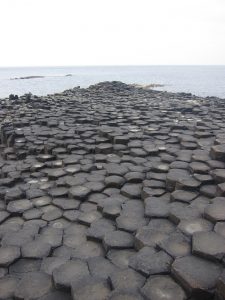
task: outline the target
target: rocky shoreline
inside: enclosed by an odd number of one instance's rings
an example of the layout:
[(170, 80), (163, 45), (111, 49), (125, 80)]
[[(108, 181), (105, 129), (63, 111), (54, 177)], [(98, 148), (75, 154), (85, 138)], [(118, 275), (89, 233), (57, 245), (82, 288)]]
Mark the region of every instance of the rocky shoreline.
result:
[(0, 161), (1, 174), (0, 183), (0, 299), (83, 300), (140, 300), (144, 299), (157, 300), (190, 300), (225, 299), (225, 123), (225, 101), (213, 97), (203, 98), (183, 93), (167, 93), (117, 82), (103, 82), (85, 89), (76, 88), (52, 95), (38, 97), (30, 94), (0, 100), (0, 120), (1, 124)]

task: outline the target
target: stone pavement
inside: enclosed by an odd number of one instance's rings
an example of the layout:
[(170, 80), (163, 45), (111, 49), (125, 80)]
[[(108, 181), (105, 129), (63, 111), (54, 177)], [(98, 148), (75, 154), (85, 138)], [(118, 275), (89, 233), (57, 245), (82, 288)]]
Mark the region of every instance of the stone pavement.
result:
[(30, 95), (0, 100), (0, 122), (1, 126), (0, 165), (0, 299), (84, 300), (187, 300), (225, 299), (225, 123), (225, 102), (217, 98), (202, 98), (183, 93), (175, 94), (144, 89), (118, 82), (104, 82), (85, 89), (76, 88), (57, 94), (39, 97)]

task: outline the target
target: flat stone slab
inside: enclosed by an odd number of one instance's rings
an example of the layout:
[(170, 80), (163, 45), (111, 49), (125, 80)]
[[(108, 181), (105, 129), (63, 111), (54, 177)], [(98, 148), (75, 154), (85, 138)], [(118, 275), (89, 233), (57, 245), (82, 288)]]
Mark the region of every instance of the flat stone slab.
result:
[(162, 300), (166, 299), (171, 300), (175, 299), (178, 300), (183, 300), (187, 299), (187, 297), (184, 291), (170, 276), (166, 275), (158, 275), (156, 276), (151, 276), (141, 290), (141, 292), (146, 299), (157, 300)]
[(137, 255), (131, 257), (129, 261), (129, 266), (146, 276), (157, 274), (164, 274), (169, 272), (172, 261), (173, 261), (171, 257), (163, 251), (155, 252), (154, 248), (145, 247), (140, 251), (139, 251)]
[(113, 248), (116, 249), (121, 249), (132, 248), (134, 245), (134, 240), (133, 236), (129, 233), (123, 231), (117, 230), (116, 231), (108, 232), (105, 235), (103, 239), (103, 244), (106, 250)]
[(177, 258), (172, 265), (172, 273), (177, 281), (179, 283), (190, 293), (195, 297), (201, 297), (206, 299), (212, 295), (211, 290), (216, 287), (216, 283), (222, 271), (222, 267), (219, 265), (204, 259), (193, 256), (185, 256), (187, 257)]
[(20, 248), (15, 246), (11, 246), (7, 247), (1, 247), (0, 250), (0, 267), (6, 267), (13, 263), (16, 260), (20, 257)]
[(18, 299), (37, 299), (47, 294), (51, 291), (53, 287), (51, 277), (48, 275), (44, 273), (40, 272), (30, 272), (30, 273), (23, 275), (23, 276), (18, 285), (15, 292), (15, 297)]
[(82, 300), (88, 299), (93, 300), (102, 300), (107, 299), (110, 293), (110, 288), (108, 284), (107, 280), (101, 278), (89, 276), (83, 278), (79, 281), (72, 283), (71, 291), (73, 299)]
[(111, 285), (113, 289), (126, 290), (138, 289), (142, 287), (144, 285), (146, 278), (139, 273), (131, 269), (126, 269), (124, 270), (116, 271), (110, 274), (109, 277)]
[(192, 250), (193, 254), (214, 260), (220, 260), (224, 257), (225, 251), (225, 238), (218, 234), (214, 232), (198, 232), (200, 233), (196, 233), (193, 235), (192, 244)]
[(89, 275), (89, 272), (88, 267), (86, 263), (80, 260), (71, 260), (73, 261), (69, 261), (55, 269), (54, 268), (53, 274), (53, 278), (56, 288), (62, 288), (69, 289), (72, 283), (74, 284), (75, 282), (88, 275)]

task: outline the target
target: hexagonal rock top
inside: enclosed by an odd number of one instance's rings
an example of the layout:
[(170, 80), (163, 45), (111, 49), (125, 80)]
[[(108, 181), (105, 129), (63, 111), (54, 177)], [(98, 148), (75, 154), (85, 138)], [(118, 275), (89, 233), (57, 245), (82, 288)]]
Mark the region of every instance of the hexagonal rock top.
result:
[(217, 281), (223, 269), (222, 266), (204, 259), (193, 256), (185, 256), (187, 257), (177, 258), (172, 265), (172, 273), (177, 281), (192, 295), (198, 299), (209, 299), (212, 295), (212, 289), (214, 289)]

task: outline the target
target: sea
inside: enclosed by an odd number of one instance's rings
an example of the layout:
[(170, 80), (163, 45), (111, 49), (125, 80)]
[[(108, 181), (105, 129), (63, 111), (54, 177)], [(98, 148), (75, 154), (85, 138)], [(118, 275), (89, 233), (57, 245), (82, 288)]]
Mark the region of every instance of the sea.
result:
[(52, 94), (79, 86), (84, 88), (102, 81), (120, 81), (131, 84), (150, 85), (152, 84), (161, 85), (154, 88), (154, 89), (163, 91), (193, 93), (192, 94), (203, 97), (212, 96), (225, 99), (225, 66), (74, 66), (64, 67), (20, 67), (0, 68), (0, 98), (8, 97), (11, 94), (22, 95), (26, 93), (31, 93), (35, 95), (43, 95)]

